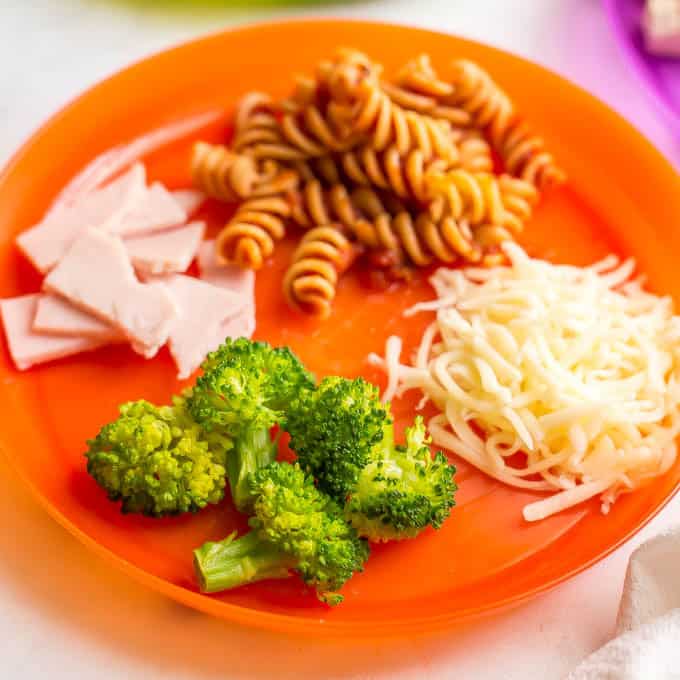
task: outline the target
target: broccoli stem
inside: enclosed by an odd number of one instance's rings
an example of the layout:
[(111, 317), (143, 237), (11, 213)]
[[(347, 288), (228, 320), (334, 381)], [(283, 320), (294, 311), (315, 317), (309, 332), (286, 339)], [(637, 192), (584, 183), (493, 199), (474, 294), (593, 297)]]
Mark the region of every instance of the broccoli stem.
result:
[(289, 571), (294, 565), (294, 561), (271, 544), (259, 538), (256, 532), (252, 531), (238, 539), (235, 532), (221, 542), (208, 542), (194, 551), (194, 566), (202, 592), (211, 593), (230, 589), (265, 579), (286, 578), (290, 575)]
[(234, 441), (234, 449), (230, 451), (227, 460), (227, 472), (233, 501), (237, 509), (242, 512), (248, 512), (252, 503), (252, 496), (248, 480), (250, 474), (274, 461), (277, 454), (277, 442), (271, 439), (269, 428), (254, 428), (246, 427), (239, 437)]

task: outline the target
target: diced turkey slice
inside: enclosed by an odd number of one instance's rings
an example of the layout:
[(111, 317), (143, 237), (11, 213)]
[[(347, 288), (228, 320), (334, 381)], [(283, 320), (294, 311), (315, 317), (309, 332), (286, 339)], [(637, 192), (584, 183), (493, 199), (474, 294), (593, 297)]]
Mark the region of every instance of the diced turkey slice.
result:
[(9, 352), (15, 365), (20, 370), (25, 370), (34, 365), (97, 348), (103, 345), (105, 341), (82, 337), (69, 337), (36, 333), (32, 328), (33, 321), (40, 294), (32, 294), (13, 298), (0, 300), (0, 311), (5, 331)]
[(194, 215), (201, 207), (207, 198), (206, 194), (200, 191), (192, 189), (184, 189), (182, 190), (176, 190), (171, 192), (173, 197), (178, 204), (183, 208), (187, 215), (187, 219), (191, 219)]
[(88, 227), (98, 227), (104, 229), (115, 229), (117, 225), (136, 203), (144, 198), (146, 191), (146, 175), (144, 166), (138, 163), (122, 176), (109, 184), (84, 196), (80, 199), (53, 212), (45, 220), (17, 236), (17, 245), (38, 270), (44, 273), (48, 271), (59, 261), (81, 232)]
[(254, 296), (255, 274), (253, 270), (244, 269), (236, 265), (221, 265), (216, 262), (214, 240), (203, 241), (200, 247), (197, 259), (201, 279), (215, 285), (232, 291), (243, 297), (248, 303), (254, 307)]
[(33, 330), (39, 333), (46, 333), (55, 335), (95, 339), (104, 342), (120, 341), (124, 336), (119, 330), (110, 324), (76, 307), (70, 302), (55, 295), (45, 294), (38, 299), (35, 318), (33, 322)]
[(256, 325), (255, 314), (255, 307), (251, 304), (247, 304), (238, 315), (225, 321), (219, 329), (219, 337), (213, 348), (214, 350), (227, 338), (233, 338), (235, 339), (240, 337), (251, 338), (255, 330)]
[(126, 144), (122, 144), (106, 151), (94, 159), (73, 178), (61, 191), (50, 208), (48, 215), (64, 206), (77, 200), (82, 196), (96, 189), (118, 173), (136, 161), (162, 147), (189, 135), (221, 118), (225, 114), (220, 109), (197, 114), (189, 118), (173, 122), (149, 132)]
[(43, 287), (45, 291), (60, 295), (79, 307), (120, 329), (138, 351), (148, 358), (152, 357), (166, 341), (177, 316), (178, 310), (169, 292), (163, 285), (155, 283), (143, 284), (137, 280), (123, 244), (119, 237), (91, 227), (77, 239), (60, 262), (44, 280)]
[(221, 343), (215, 339), (221, 336), (220, 329), (225, 321), (240, 314), (244, 305), (236, 294), (189, 276), (175, 275), (162, 279), (175, 300), (179, 310), (179, 315), (170, 333), (169, 340), (169, 349), (178, 369), (178, 378), (183, 379), (189, 377), (200, 365), (207, 354)]
[[(106, 229), (123, 237), (142, 235), (180, 225), (185, 223), (187, 219), (187, 213), (168, 190), (160, 183), (154, 182), (148, 189), (143, 199), (130, 208), (118, 222)], [(97, 223), (90, 226), (99, 226)]]
[(194, 222), (185, 226), (145, 236), (124, 239), (124, 244), (134, 266), (138, 273), (144, 276), (171, 273), (180, 273), (186, 271), (197, 253), (205, 231), (205, 224), (201, 222)]

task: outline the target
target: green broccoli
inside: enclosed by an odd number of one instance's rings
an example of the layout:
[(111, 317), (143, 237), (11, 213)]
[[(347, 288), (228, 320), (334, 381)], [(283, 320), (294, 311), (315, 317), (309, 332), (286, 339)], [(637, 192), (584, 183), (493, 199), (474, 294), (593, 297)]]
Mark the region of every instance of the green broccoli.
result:
[(226, 452), (232, 447), (231, 440), (216, 433), (206, 434), (191, 417), (182, 398), (176, 398), (173, 406), (158, 407), (144, 400), (122, 404), (118, 419), (104, 426), (96, 437), (88, 442), (87, 470), (113, 501), (122, 500), (122, 513), (141, 513), (156, 517), (200, 510), (209, 504), (219, 502), (224, 496)]
[(317, 479), (320, 487), (344, 506), (345, 516), (361, 535), (372, 541), (384, 541), (412, 538), (428, 526), (439, 528), (453, 507), (456, 485), (453, 479), (455, 469), (440, 452), (432, 457), (422, 418), (417, 418), (414, 425), (406, 431), (406, 446), (397, 446), (394, 441), (393, 424), (388, 405), (380, 404), (377, 388), (361, 378), (353, 380), (337, 377), (323, 379), (316, 390), (301, 395), (291, 408), (286, 427), (291, 437), (290, 446), (297, 454), (300, 465)]
[(344, 598), (337, 592), (355, 571), (361, 571), (368, 556), (368, 545), (345, 520), (340, 506), (315, 487), (313, 479), (303, 473), (299, 466), (281, 462), (274, 462), (250, 475), (248, 482), (253, 500), (253, 515), (249, 521), (251, 531), (238, 539), (234, 534), (219, 542), (208, 542), (194, 551), (195, 568), (202, 592), (217, 592), (265, 579), (289, 577), (291, 571), (296, 571), (306, 583), (315, 587), (320, 600), (331, 605), (339, 604)]
[(429, 440), (421, 417), (417, 417), (414, 425), (406, 430), (407, 446), (394, 446), (391, 451), (384, 449), (383, 456), (372, 460), (363, 468), (345, 506), (346, 517), (361, 535), (375, 541), (397, 540), (416, 537), (428, 524), (438, 529), (449, 515), (454, 503), (454, 493), (457, 487), (453, 479), (455, 469), (440, 451), (433, 457), (429, 448)]
[(295, 451), (303, 468), (314, 476), (323, 490), (342, 503), (357, 483), (360, 470), (374, 457), (374, 451), (393, 439), (392, 422), (387, 408), (380, 403), (378, 388), (362, 379), (350, 380), (337, 376), (325, 377), (315, 390), (300, 395), (292, 404), (285, 427), (290, 435), (290, 448)]
[(202, 366), (204, 373), (187, 393), (188, 407), (193, 417), (208, 432), (223, 433), (234, 440), (234, 448), (227, 459), (227, 471), (234, 503), (240, 511), (250, 510), (251, 501), (247, 481), (249, 474), (273, 461), (276, 457), (277, 443), (271, 439), (270, 433), (272, 426), (282, 421), (292, 399), (301, 392), (314, 388), (314, 379), (288, 347), (272, 348), (268, 343), (240, 339), (228, 340), (217, 350), (209, 355)]

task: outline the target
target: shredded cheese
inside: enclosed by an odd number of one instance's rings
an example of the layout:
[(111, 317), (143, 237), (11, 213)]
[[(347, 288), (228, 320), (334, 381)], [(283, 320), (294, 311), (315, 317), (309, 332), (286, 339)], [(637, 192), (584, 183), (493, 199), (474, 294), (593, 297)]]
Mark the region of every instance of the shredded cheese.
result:
[(668, 470), (677, 459), (676, 438), (680, 432), (680, 317), (674, 315), (672, 300), (643, 291), (641, 279), (632, 280), (635, 264), (612, 256), (587, 268), (553, 264), (530, 258), (517, 244), (509, 243), (504, 247), (511, 265), (485, 269), (440, 269), (430, 278), (438, 299), (416, 305), (405, 314), (436, 311), (436, 320), (426, 329), (411, 365), (401, 364), (402, 341), (393, 335), (387, 342), (385, 358), (369, 357), (389, 374), (384, 399), (388, 401), (410, 389), (423, 390), (422, 404), (430, 400), (440, 411), (429, 424), (433, 440), (494, 478), (512, 486), (539, 491), (553, 491), (553, 495), (524, 507), (525, 520), (537, 521), (599, 495), (606, 513), (617, 496)]

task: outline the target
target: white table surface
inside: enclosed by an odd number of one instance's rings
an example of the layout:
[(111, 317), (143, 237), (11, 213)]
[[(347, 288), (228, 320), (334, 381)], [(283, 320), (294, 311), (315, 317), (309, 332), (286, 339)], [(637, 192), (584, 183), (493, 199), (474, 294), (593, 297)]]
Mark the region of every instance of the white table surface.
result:
[[(144, 679), (274, 678), (392, 678), (399, 680), (422, 678), (468, 680), (558, 679), (611, 635), (628, 555), (638, 543), (680, 520), (680, 496), (634, 540), (594, 568), (516, 611), (474, 624), (462, 631), (416, 639), (367, 643), (325, 642), (280, 636), (236, 627), (194, 612), (143, 588), (95, 557), (48, 517), (17, 483), (0, 458), (0, 677), (10, 679), (53, 678)], [(139, 3), (65, 0), (0, 0), (0, 163), (4, 162), (22, 141), (46, 117), (86, 87), (133, 60), (200, 33), (244, 21), (301, 13), (310, 9), (281, 11), (207, 10), (191, 16), (138, 9)], [(635, 81), (620, 62), (596, 0), (377, 0), (316, 8), (314, 13), (377, 18), (444, 30), (486, 41), (542, 62), (583, 85), (625, 113), (626, 102), (645, 99)], [(678, 164), (680, 153), (646, 101), (638, 102), (634, 122)]]

